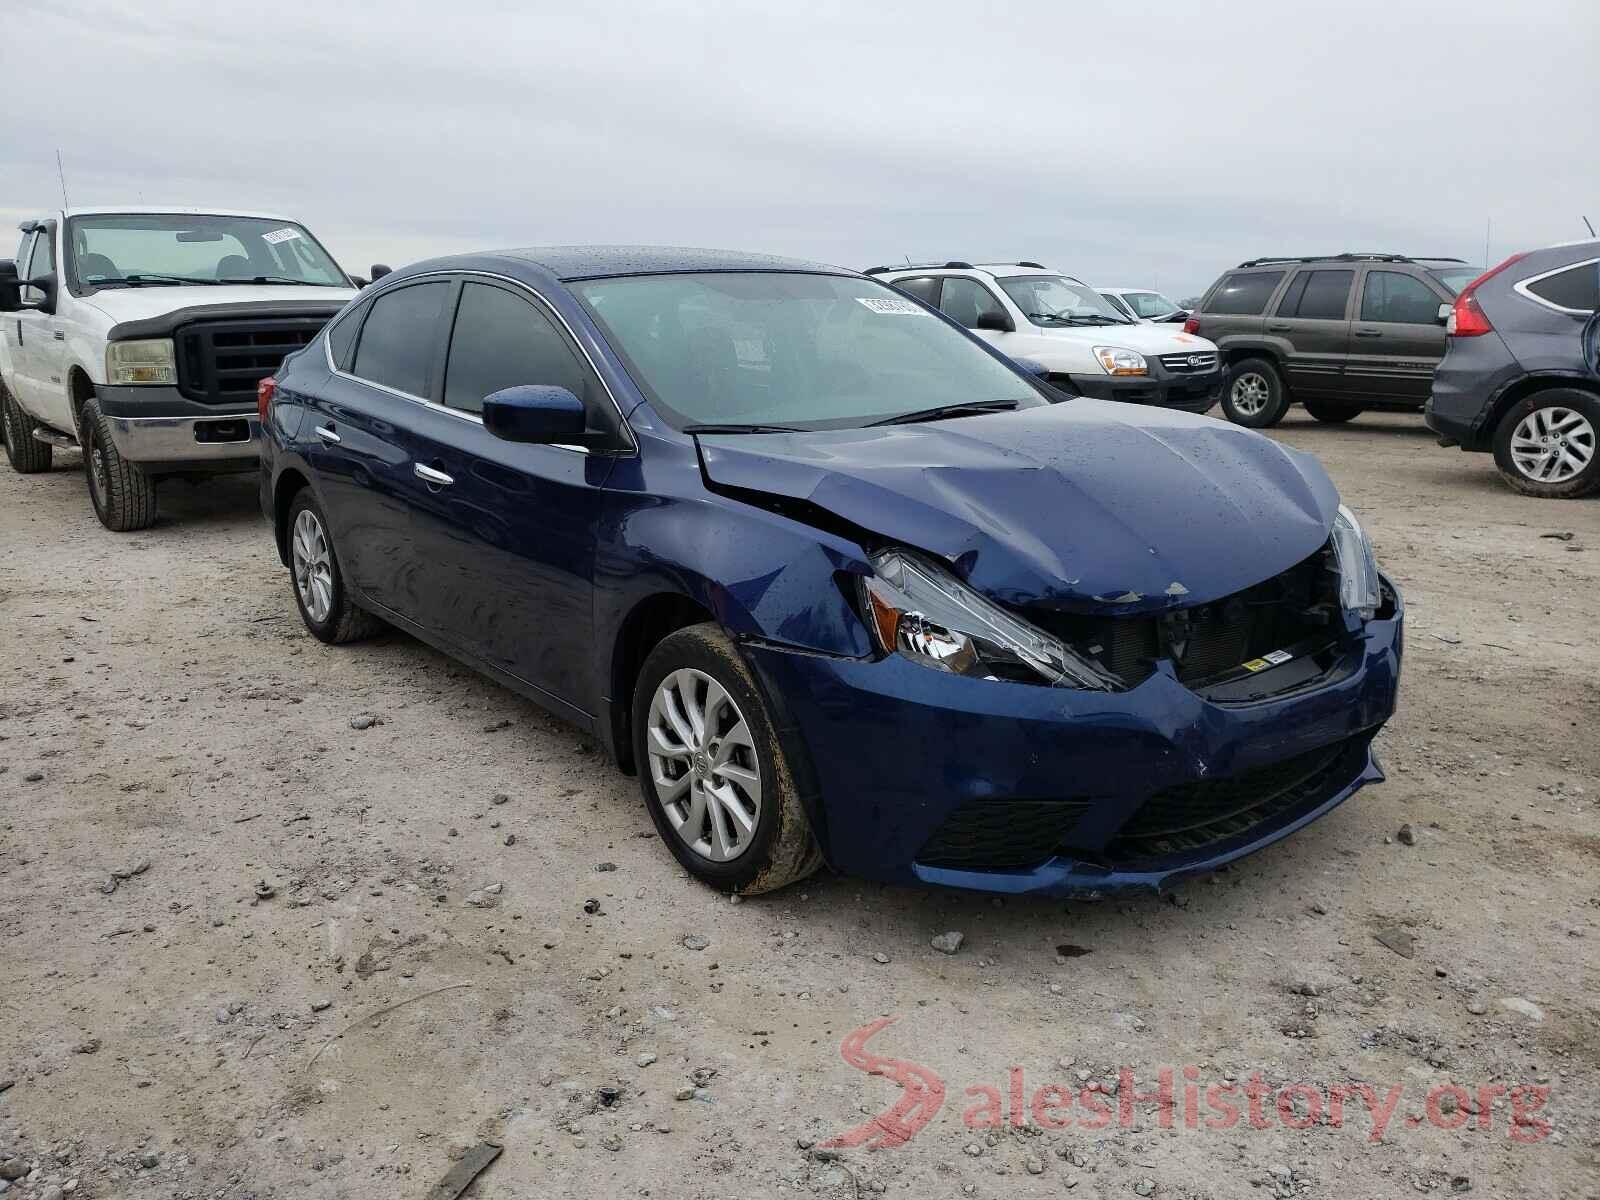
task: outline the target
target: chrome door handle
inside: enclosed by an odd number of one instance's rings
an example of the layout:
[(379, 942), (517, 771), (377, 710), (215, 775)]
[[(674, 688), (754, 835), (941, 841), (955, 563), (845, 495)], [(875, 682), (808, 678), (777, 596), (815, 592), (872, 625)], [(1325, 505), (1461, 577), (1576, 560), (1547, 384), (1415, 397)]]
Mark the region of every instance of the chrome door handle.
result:
[(414, 474), (431, 486), (448, 486), (454, 483), (453, 476), (418, 463), (414, 465)]
[(330, 427), (326, 427), (320, 426), (315, 428), (314, 433), (325, 442), (336, 445), (341, 443), (342, 438)]

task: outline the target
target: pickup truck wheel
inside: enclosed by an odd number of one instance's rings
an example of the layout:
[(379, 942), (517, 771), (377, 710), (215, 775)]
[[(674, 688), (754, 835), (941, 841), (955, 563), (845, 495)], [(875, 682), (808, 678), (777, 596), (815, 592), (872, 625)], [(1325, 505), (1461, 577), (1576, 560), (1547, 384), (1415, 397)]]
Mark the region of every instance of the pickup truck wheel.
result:
[(1263, 358), (1247, 358), (1232, 364), (1222, 398), (1222, 407), (1227, 418), (1234, 423), (1251, 428), (1265, 428), (1275, 425), (1283, 418), (1289, 403), (1282, 379), (1274, 364)]
[(326, 519), (312, 492), (307, 488), (297, 493), (287, 515), (291, 578), (297, 607), (309, 632), (325, 644), (343, 644), (371, 636), (384, 628), (381, 620), (353, 603), (344, 584), (342, 573)]
[(1525, 494), (1543, 498), (1579, 498), (1600, 490), (1600, 398), (1586, 391), (1566, 388), (1552, 388), (1535, 393), (1516, 403), (1500, 422), (1494, 437), (1494, 455), (1497, 467), (1508, 485)]
[(4, 427), (4, 440), (7, 457), (14, 470), (21, 474), (41, 473), (51, 469), (53, 458), (53, 446), (38, 441), (32, 437), (33, 421), (19, 408), (7, 390), (0, 384), (0, 421)]
[(760, 693), (733, 643), (718, 626), (707, 623), (684, 628), (663, 639), (646, 658), (634, 692), (632, 710), (634, 754), (645, 804), (663, 840), (686, 871), (713, 887), (748, 895), (779, 889), (814, 872), (822, 862), (788, 759)]
[(106, 528), (118, 532), (144, 529), (153, 524), (157, 514), (156, 484), (140, 467), (123, 459), (112, 440), (109, 421), (100, 410), (97, 401), (91, 399), (82, 407), (80, 422), (83, 438), (83, 459), (91, 502), (98, 518)]
[(1319, 422), (1337, 424), (1351, 421), (1365, 409), (1359, 405), (1349, 405), (1326, 401), (1306, 400), (1303, 405), (1309, 415)]

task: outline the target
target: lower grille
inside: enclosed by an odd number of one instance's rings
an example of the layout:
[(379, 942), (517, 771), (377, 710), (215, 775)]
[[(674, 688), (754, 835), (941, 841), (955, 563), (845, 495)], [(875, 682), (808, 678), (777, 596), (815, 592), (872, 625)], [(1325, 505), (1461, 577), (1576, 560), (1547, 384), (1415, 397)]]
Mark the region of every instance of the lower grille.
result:
[(1195, 374), (1214, 371), (1218, 365), (1218, 355), (1214, 352), (1197, 352), (1195, 353), (1174, 353), (1160, 356), (1159, 360), (1164, 368), (1171, 374)]
[(1088, 800), (969, 800), (957, 808), (935, 832), (915, 858), (926, 866), (979, 870), (1035, 867), (1054, 855), (1089, 807)]
[(253, 399), (258, 382), (278, 369), (286, 355), (307, 345), (332, 316), (326, 315), (203, 322), (186, 326), (175, 335), (180, 393), (191, 399), (210, 404), (238, 403)]
[(1364, 734), (1230, 777), (1178, 785), (1152, 795), (1124, 825), (1099, 857), (1117, 865), (1199, 851), (1244, 835), (1305, 802), (1326, 797), (1349, 782), (1360, 769), (1370, 737)]

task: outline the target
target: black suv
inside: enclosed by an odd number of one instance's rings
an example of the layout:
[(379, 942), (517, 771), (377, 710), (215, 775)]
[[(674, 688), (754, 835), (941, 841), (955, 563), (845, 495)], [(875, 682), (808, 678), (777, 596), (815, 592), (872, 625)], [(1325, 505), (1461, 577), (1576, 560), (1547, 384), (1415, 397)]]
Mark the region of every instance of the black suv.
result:
[(1318, 421), (1347, 422), (1365, 409), (1418, 410), (1427, 402), (1433, 370), (1445, 350), (1444, 325), (1457, 292), (1478, 273), (1459, 259), (1410, 257), (1396, 254), (1346, 253), (1334, 255), (1251, 259), (1224, 274), (1207, 292), (1183, 329), (1217, 343), (1230, 370), (1221, 405), (1230, 421), (1257, 429), (1280, 422), (1291, 403), (1298, 402)]
[(1521, 493), (1550, 498), (1575, 498), (1600, 491), (1600, 352), (1596, 345), (1596, 310), (1600, 300), (1600, 241), (1586, 241), (1517, 254), (1466, 286), (1456, 298), (1448, 327), (1448, 348), (1435, 376), (1425, 419), (1444, 445), (1493, 453), (1502, 477)]

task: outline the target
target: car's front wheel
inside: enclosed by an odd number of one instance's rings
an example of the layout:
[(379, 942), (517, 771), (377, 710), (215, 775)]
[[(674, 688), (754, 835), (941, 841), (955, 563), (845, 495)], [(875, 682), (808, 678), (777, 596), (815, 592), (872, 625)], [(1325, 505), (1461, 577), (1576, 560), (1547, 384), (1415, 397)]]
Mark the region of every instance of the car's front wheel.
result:
[(1579, 498), (1600, 490), (1600, 399), (1590, 392), (1568, 388), (1552, 388), (1533, 394), (1518, 402), (1502, 419), (1494, 437), (1494, 457), (1502, 477), (1517, 491), (1543, 498)]
[(659, 834), (690, 874), (711, 886), (744, 894), (771, 891), (809, 875), (821, 865), (821, 857), (786, 754), (761, 695), (732, 641), (716, 624), (701, 624), (677, 631), (661, 641), (645, 660), (634, 694), (632, 717), (634, 755), (646, 804)]
[(110, 530), (121, 532), (145, 529), (155, 522), (157, 514), (157, 491), (155, 482), (136, 464), (127, 462), (118, 451), (111, 436), (109, 421), (100, 410), (98, 403), (91, 399), (83, 407), (79, 416), (85, 473), (92, 506), (101, 523)]
[(1287, 409), (1289, 402), (1282, 379), (1274, 364), (1263, 358), (1246, 358), (1232, 365), (1221, 403), (1225, 414), (1233, 423), (1252, 428), (1265, 428), (1278, 424)]
[(296, 604), (307, 630), (327, 644), (341, 644), (369, 637), (383, 628), (383, 621), (356, 605), (349, 597), (326, 517), (310, 488), (304, 488), (292, 499), (287, 516), (288, 556)]
[(1303, 406), (1309, 415), (1319, 422), (1336, 424), (1349, 422), (1364, 411), (1361, 405), (1341, 404), (1327, 401), (1305, 400)]

